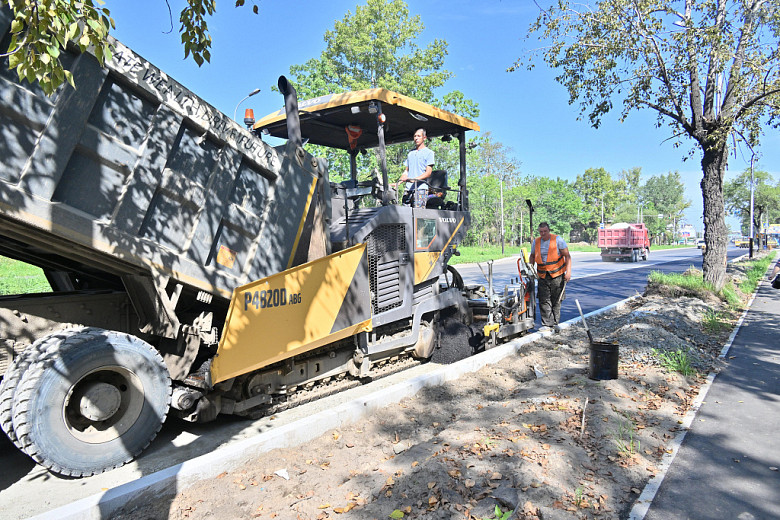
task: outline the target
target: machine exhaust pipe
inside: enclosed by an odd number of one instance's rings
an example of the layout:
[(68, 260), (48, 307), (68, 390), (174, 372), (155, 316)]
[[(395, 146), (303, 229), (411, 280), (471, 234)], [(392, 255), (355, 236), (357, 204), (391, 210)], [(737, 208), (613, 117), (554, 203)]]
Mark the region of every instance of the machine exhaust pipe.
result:
[(287, 126), (288, 140), (298, 147), (302, 147), (302, 140), (298, 107), (297, 93), (293, 85), (289, 82), (285, 76), (280, 76), (278, 82), (278, 88), (284, 97)]

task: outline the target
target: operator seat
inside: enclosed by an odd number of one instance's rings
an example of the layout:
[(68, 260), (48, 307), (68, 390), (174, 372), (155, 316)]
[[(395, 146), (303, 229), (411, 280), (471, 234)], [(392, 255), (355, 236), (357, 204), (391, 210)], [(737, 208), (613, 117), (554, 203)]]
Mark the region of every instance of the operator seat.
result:
[(429, 195), (426, 204), (426, 208), (431, 209), (443, 209), (448, 188), (447, 174), (446, 170), (433, 170), (430, 177), (427, 180), (429, 188)]

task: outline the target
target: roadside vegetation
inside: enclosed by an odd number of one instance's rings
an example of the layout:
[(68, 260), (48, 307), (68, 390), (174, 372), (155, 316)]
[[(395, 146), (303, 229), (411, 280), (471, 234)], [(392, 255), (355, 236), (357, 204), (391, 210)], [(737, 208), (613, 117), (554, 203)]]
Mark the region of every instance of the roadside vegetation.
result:
[[(484, 262), (519, 255), (522, 248), (518, 246), (508, 246), (504, 248), (505, 252), (501, 254), (501, 245), (480, 247), (481, 246), (465, 246), (461, 245), (456, 249), (460, 252), (460, 256), (454, 256), (449, 262), (450, 265), (469, 263)], [(599, 248), (593, 245), (569, 243), (569, 250), (573, 252), (600, 252)], [(691, 245), (653, 245), (650, 251), (654, 251), (666, 249), (689, 248), (694, 247)], [(530, 245), (526, 244), (524, 247), (528, 252), (530, 249)]]
[[(774, 253), (736, 263), (732, 265), (735, 274), (724, 286), (721, 290), (716, 290), (713, 285), (703, 279), (702, 271), (692, 268), (688, 269), (685, 273), (663, 273), (656, 271), (651, 272), (648, 278), (648, 286), (656, 286), (664, 288), (662, 292), (670, 296), (694, 296), (706, 301), (710, 298), (715, 297), (727, 303), (731, 310), (741, 310), (747, 302), (748, 298), (755, 290), (759, 282), (765, 274), (769, 265), (773, 260)], [(709, 327), (714, 327), (715, 322), (721, 320), (721, 316), (717, 316), (708, 318)]]
[(40, 268), (15, 260), (0, 256), (0, 295), (15, 294), (26, 294), (44, 292), (50, 292), (51, 289), (42, 270)]

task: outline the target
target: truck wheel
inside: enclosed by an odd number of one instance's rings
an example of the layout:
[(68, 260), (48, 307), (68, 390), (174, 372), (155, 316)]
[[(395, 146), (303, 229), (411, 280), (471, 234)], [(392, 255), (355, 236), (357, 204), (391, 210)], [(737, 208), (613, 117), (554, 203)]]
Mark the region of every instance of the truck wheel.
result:
[(0, 426), (9, 438), (17, 447), (21, 449), (13, 425), (13, 405), (14, 399), (18, 385), (24, 373), (29, 366), (36, 352), (35, 346), (31, 346), (26, 349), (17, 356), (4, 375), (2, 383), (0, 383)]
[(13, 427), (22, 449), (37, 462), (59, 474), (73, 476), (88, 476), (122, 466), (145, 448), (157, 434), (168, 412), (171, 399), (171, 380), (162, 358), (154, 348), (134, 336), (93, 328), (64, 330), (44, 340), (41, 357), (25, 370), (13, 400)]

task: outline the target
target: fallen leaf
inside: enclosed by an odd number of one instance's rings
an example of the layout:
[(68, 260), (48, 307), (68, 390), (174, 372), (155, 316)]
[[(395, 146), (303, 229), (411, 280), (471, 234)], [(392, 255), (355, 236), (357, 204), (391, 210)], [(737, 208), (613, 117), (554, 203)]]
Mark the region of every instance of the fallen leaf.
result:
[(389, 518), (398, 520), (404, 517), (404, 513), (396, 508), (389, 516)]
[(220, 479), (226, 476), (227, 474), (227, 472), (223, 472), (216, 476), (218, 477), (215, 478)]
[(348, 448), (354, 448), (355, 445), (351, 443), (347, 443), (344, 445)]
[(500, 480), (503, 478), (501, 473), (497, 472), (493, 472), (490, 478), (490, 480)]
[(428, 504), (432, 506), (433, 505), (437, 504), (439, 500), (438, 499), (436, 496), (430, 496), (428, 500)]
[(450, 476), (453, 478), (458, 478), (462, 476), (460, 470), (454, 469), (448, 471), (449, 476)]
[(328, 503), (324, 504), (322, 504), (318, 506), (318, 509), (326, 509), (331, 507), (332, 506)]
[(413, 467), (415, 467), (419, 465), (419, 462), (417, 461), (412, 461), (414, 462), (410, 465)]
[(427, 486), (429, 488), (427, 489), (432, 489), (436, 486), (436, 482), (432, 482), (428, 482)]
[(470, 479), (466, 479), (466, 480), (464, 483), (465, 487), (468, 488), (472, 488), (474, 487), (476, 483), (474, 480)]
[(341, 436), (338, 432), (333, 432), (333, 438), (334, 440), (338, 440)]
[(394, 484), (395, 483), (393, 478), (392, 477), (388, 477), (385, 485), (389, 487), (389, 486), (393, 486)]

